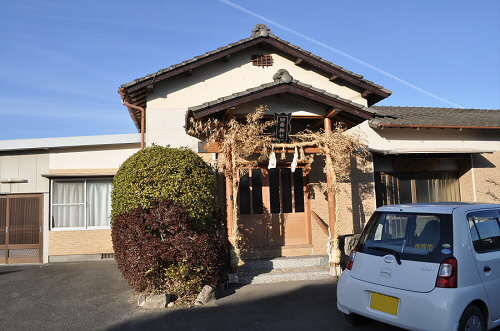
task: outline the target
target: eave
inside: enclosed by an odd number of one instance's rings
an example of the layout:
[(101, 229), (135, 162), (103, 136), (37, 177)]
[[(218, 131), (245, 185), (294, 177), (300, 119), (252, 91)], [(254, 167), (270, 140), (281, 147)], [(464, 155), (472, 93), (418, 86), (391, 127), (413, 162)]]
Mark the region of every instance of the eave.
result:
[(286, 94), (296, 96), (325, 106), (325, 115), (317, 117), (326, 118), (324, 117), (332, 118), (345, 123), (350, 127), (358, 124), (366, 120), (373, 118), (373, 114), (368, 108), (336, 95), (292, 79), (291, 78), (286, 82), (280, 79), (266, 84), (224, 97), (196, 106), (188, 108), (188, 116), (192, 115), (195, 119), (199, 119), (207, 117), (219, 117), (234, 108), (240, 105), (274, 95)]
[(460, 130), (465, 129), (492, 129), (496, 130), (500, 129), (500, 127), (494, 126), (470, 126), (464, 125), (460, 126), (452, 125), (433, 125), (417, 124), (413, 125), (403, 124), (370, 124), (371, 127), (376, 128), (398, 128), (429, 129), (456, 129)]
[[(153, 91), (156, 84), (181, 74), (191, 75), (197, 68), (215, 61), (230, 61), (232, 55), (243, 50), (259, 45), (261, 47), (270, 47), (290, 57), (295, 64), (299, 66), (306, 66), (311, 67), (330, 79), (330, 80), (350, 85), (359, 90), (363, 98), (367, 100), (368, 107), (390, 96), (392, 92), (368, 80), (364, 79), (362, 75), (356, 74), (332, 63), (272, 34), (270, 30), (264, 26), (259, 29), (268, 29), (263, 31), (256, 31), (257, 27), (254, 29), (252, 37), (241, 40), (183, 62), (158, 71), (154, 73), (122, 85), (121, 88), (124, 92), (128, 101), (132, 104), (142, 108), (146, 108), (147, 99), (147, 95)], [(140, 112), (129, 108), (132, 118), (138, 128), (140, 128), (141, 116)]]

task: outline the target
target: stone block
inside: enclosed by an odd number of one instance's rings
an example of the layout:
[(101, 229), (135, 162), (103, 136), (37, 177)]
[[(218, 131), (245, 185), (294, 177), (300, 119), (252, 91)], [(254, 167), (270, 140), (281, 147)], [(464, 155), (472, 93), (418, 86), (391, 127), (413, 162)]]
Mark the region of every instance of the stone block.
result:
[(216, 300), (215, 291), (214, 287), (207, 285), (205, 285), (202, 290), (199, 294), (195, 302), (195, 306), (203, 305)]
[(170, 300), (170, 295), (166, 294), (154, 295), (145, 295), (141, 294), (138, 298), (138, 306), (144, 309), (148, 310), (157, 309), (161, 309), (166, 307)]

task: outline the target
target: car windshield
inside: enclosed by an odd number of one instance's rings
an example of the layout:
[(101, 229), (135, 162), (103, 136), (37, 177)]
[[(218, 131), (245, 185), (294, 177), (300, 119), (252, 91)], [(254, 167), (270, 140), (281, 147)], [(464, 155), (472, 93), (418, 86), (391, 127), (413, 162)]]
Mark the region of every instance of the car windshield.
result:
[(430, 262), (441, 262), (444, 258), (449, 257), (452, 253), (452, 234), (451, 215), (442, 214), (382, 212), (378, 212), (373, 215), (368, 224), (360, 239), (358, 251), (380, 256), (390, 254), (394, 255), (396, 259), (421, 261)]

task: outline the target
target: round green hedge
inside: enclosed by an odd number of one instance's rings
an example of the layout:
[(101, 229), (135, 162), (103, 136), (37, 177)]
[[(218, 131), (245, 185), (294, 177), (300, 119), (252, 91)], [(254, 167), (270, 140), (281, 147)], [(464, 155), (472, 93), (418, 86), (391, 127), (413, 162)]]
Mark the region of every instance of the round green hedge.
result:
[(201, 157), (188, 148), (174, 148), (155, 145), (137, 152), (126, 160), (119, 169), (114, 179), (112, 197), (112, 215), (113, 219), (119, 214), (141, 206), (148, 209), (152, 200), (161, 200), (168, 199), (182, 204), (186, 206), (193, 221), (193, 226), (200, 231), (212, 231), (217, 227), (216, 214), (216, 188), (214, 171)]

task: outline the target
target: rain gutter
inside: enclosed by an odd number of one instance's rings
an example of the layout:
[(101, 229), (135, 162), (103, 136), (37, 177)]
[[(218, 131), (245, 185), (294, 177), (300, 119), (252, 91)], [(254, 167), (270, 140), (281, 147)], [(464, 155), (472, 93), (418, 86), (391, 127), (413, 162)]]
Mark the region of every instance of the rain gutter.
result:
[(141, 111), (141, 124), (140, 128), (141, 134), (141, 149), (143, 150), (145, 147), (145, 132), (144, 128), (145, 124), (145, 109), (141, 107), (132, 104), (127, 101), (128, 97), (127, 96), (124, 88), (120, 88), (118, 92), (121, 96), (122, 100), (122, 104), (128, 107), (131, 114), (133, 114), (130, 108), (135, 109)]

